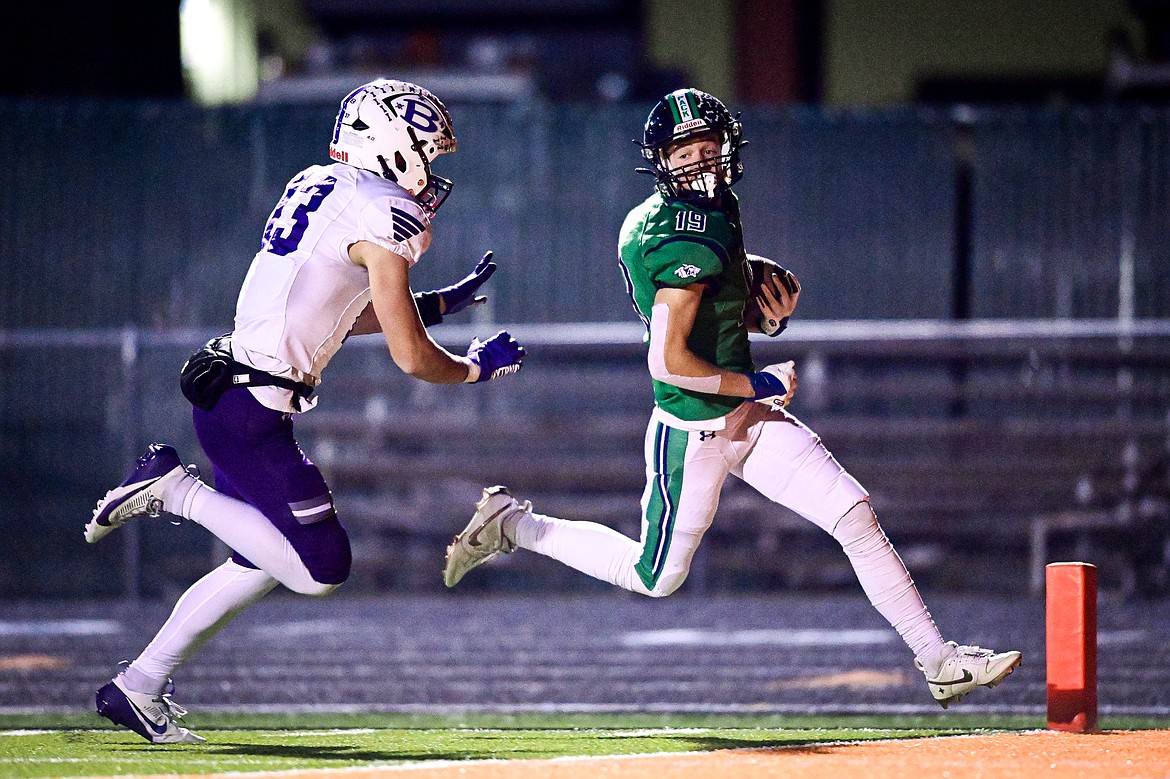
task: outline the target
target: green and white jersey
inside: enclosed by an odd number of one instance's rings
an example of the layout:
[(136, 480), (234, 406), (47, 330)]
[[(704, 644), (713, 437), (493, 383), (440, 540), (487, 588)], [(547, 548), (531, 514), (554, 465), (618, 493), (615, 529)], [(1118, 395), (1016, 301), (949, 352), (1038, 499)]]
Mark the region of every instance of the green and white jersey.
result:
[[(755, 370), (750, 354), (748, 334), (742, 320), (747, 294), (747, 267), (736, 195), (727, 192), (723, 209), (708, 209), (665, 197), (656, 192), (627, 215), (620, 232), (619, 263), (636, 311), (649, 332), (651, 311), (657, 291), (665, 287), (683, 287), (702, 281), (708, 288), (701, 302), (687, 345), (696, 355), (721, 368), (741, 373)], [(721, 418), (743, 402), (744, 398), (695, 392), (654, 380), (655, 402), (661, 409), (683, 421), (700, 421)]]

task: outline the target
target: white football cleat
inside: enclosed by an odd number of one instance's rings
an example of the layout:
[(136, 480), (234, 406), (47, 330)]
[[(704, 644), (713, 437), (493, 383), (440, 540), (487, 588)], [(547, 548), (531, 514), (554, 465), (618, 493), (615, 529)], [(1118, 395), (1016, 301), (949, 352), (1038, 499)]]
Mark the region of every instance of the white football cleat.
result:
[(502, 528), (502, 521), (516, 512), (531, 512), (531, 503), (527, 501), (523, 504), (518, 503), (502, 485), (483, 489), (482, 499), (476, 504), (476, 511), (466, 528), (456, 536), (447, 549), (443, 583), (448, 587), (453, 587), (472, 569), (489, 561), (499, 555), (512, 552), (515, 548), (514, 543), (505, 537)]
[(186, 710), (172, 701), (167, 693), (156, 695), (134, 692), (125, 687), (120, 675), (98, 690), (96, 696), (96, 708), (98, 713), (116, 724), (134, 731), (150, 742), (156, 744), (181, 744), (204, 743), (206, 739), (177, 724), (177, 720), (186, 715)]
[(108, 492), (96, 505), (91, 521), (85, 527), (84, 534), (86, 541), (92, 545), (129, 520), (142, 515), (158, 517), (165, 508), (162, 495), (175, 481), (188, 475), (175, 449), (171, 445), (154, 443), (137, 459), (135, 468), (121, 484)]
[[(945, 660), (934, 678), (926, 677), (932, 696), (944, 709), (977, 687), (994, 687), (1000, 683), (1020, 665), (1022, 656), (1019, 651), (996, 652), (976, 646), (957, 645), (953, 642), (947, 642), (957, 650), (951, 657)], [(919, 659), (915, 657), (914, 666), (926, 676), (926, 670)]]

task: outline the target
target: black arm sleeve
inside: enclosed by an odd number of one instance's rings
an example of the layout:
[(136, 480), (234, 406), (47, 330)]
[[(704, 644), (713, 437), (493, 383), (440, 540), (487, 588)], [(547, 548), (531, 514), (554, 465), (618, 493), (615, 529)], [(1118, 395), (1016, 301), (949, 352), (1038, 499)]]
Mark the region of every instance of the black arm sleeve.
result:
[(424, 326), (428, 327), (442, 322), (443, 318), (440, 312), (440, 294), (436, 291), (414, 293), (415, 302), (419, 312), (420, 318)]

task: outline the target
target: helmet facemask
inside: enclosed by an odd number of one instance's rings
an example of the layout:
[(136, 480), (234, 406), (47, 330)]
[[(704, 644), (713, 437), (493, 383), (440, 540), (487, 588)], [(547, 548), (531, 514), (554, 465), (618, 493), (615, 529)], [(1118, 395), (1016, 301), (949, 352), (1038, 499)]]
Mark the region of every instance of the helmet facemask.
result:
[[(417, 156), (422, 168), (424, 185), (416, 192), (404, 186), (427, 213), (433, 215), (450, 194), (452, 183), (449, 179), (440, 177), (432, 173), (425, 143), (418, 138), (418, 134), (413, 127), (408, 127), (406, 131), (411, 140), (410, 148)], [(407, 178), (411, 166), (407, 162), (401, 151), (395, 153), (392, 166), (383, 155), (376, 155), (381, 168), (381, 176), (398, 184), (400, 178)]]
[(342, 102), (330, 147), (330, 158), (372, 172), (399, 185), (411, 195), (428, 214), (433, 214), (450, 194), (451, 182), (432, 173), (430, 164), (438, 155), (457, 150), (450, 117), (443, 103), (427, 90), (406, 82), (378, 80), (356, 89)]
[[(654, 162), (660, 182), (664, 182), (670, 197), (714, 201), (723, 191), (730, 188), (733, 181), (731, 169), (733, 151), (726, 133), (704, 131), (686, 135), (662, 147), (654, 149)], [(708, 137), (720, 146), (720, 154), (672, 167), (669, 156), (679, 147)]]

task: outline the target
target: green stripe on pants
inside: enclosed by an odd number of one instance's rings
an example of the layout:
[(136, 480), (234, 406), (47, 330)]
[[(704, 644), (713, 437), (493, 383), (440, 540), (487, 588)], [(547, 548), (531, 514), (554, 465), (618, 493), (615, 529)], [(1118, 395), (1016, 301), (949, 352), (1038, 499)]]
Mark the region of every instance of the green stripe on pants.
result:
[(653, 482), (649, 485), (650, 495), (645, 511), (646, 529), (641, 558), (635, 566), (635, 570), (646, 587), (652, 590), (662, 574), (669, 550), (683, 482), (684, 461), (689, 437), (688, 431), (677, 429), (658, 423), (655, 431), (653, 451)]

